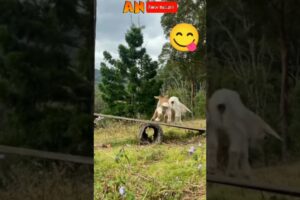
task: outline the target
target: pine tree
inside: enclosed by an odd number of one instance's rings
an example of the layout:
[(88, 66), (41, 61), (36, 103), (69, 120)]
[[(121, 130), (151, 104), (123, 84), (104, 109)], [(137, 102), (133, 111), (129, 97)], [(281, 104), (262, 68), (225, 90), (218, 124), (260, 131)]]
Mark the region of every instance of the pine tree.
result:
[[(101, 63), (101, 67), (102, 81), (99, 86), (103, 95), (103, 99), (109, 106), (108, 112), (112, 114), (122, 114), (127, 116), (136, 117), (139, 115), (143, 115), (150, 116), (155, 106), (155, 101), (153, 97), (159, 93), (161, 83), (155, 79), (157, 74), (158, 64), (157, 62), (151, 60), (150, 56), (146, 53), (146, 49), (142, 47), (143, 41), (142, 29), (135, 26), (132, 26), (125, 36), (125, 40), (128, 46), (123, 45), (119, 45), (119, 59), (115, 60), (108, 52), (104, 52), (104, 56), (106, 63)], [(108, 63), (110, 67), (107, 66)]]
[[(73, 0), (63, 1), (32, 1), (2, 0), (0, 10), (0, 107), (6, 108), (1, 119), (5, 119), (0, 130), (0, 143), (9, 145), (68, 152), (76, 154), (87, 154), (92, 155), (91, 147), (92, 139), (92, 117), (93, 107), (91, 103), (93, 96), (93, 47), (94, 43), (93, 36), (93, 6), (92, 1)], [(81, 12), (77, 11), (80, 6)]]
[[(101, 63), (100, 71), (102, 76), (101, 83), (99, 84), (99, 88), (101, 92), (103, 100), (107, 103), (107, 106), (108, 110), (104, 110), (104, 113), (107, 112), (111, 114), (120, 115), (124, 115), (126, 111), (125, 103), (128, 96), (124, 85), (125, 81), (124, 77), (118, 67), (119, 65), (119, 61), (115, 61), (108, 52), (105, 51), (104, 54), (105, 61), (109, 62), (107, 63)], [(107, 64), (113, 65), (111, 67), (107, 66)]]

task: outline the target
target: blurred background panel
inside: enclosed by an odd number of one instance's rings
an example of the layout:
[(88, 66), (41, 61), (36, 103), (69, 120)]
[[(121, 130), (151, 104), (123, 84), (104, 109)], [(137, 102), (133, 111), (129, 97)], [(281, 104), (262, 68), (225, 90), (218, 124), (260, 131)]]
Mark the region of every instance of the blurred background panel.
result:
[[(299, 124), (300, 120), (299, 110), (300, 106), (299, 94), (300, 66), (299, 60), (300, 52), (300, 21), (299, 14), (300, 2), (295, 0), (275, 0), (271, 1), (263, 0), (247, 0), (231, 1), (209, 0), (207, 4), (207, 85), (207, 95), (209, 99), (215, 91), (221, 88), (227, 88), (237, 92), (245, 106), (263, 119), (282, 137), (282, 142), (271, 136), (267, 137), (254, 146), (250, 146), (249, 159), (253, 172), (251, 180), (258, 184), (299, 188), (300, 150)], [(289, 196), (280, 197), (273, 193), (262, 193), (234, 187), (230, 187), (214, 184), (208, 184), (207, 191), (208, 199), (217, 199), (221, 195), (223, 199), (270, 199), (289, 199)], [(223, 168), (226, 168), (226, 150), (219, 152), (218, 162), (223, 162)], [(207, 163), (212, 162), (212, 158), (208, 156)], [(207, 151), (212, 150), (208, 142)], [(239, 178), (245, 181), (250, 181), (249, 179)]]
[(0, 107), (1, 114), (0, 144), (29, 147), (39, 149), (86, 155), (92, 155), (92, 129), (94, 64), (94, 0), (28, 0), (24, 1), (18, 0), (1, 0), (0, 13)]
[[(92, 160), (93, 152), (93, 112), (94, 78), (95, 0), (0, 0), (0, 145), (63, 153), (90, 157)], [(58, 165), (57, 161), (34, 160), (39, 169), (48, 174), (53, 172), (53, 176), (47, 176), (54, 179), (58, 176), (67, 177), (64, 181), (70, 182), (69, 189), (59, 193), (52, 199), (89, 199), (88, 194), (92, 199), (92, 191), (85, 193), (86, 198), (80, 197), (79, 190), (72, 186), (72, 181), (78, 184), (80, 174), (85, 176), (85, 181), (80, 181), (86, 188), (93, 188), (93, 165), (81, 166), (66, 162), (59, 163), (59, 170), (52, 166)], [(35, 164), (31, 163), (29, 157), (1, 153), (0, 168), (5, 176), (0, 178), (1, 187), (0, 198), (10, 196), (9, 192), (15, 192), (27, 184), (20, 182), (20, 187), (11, 190), (10, 184), (14, 184), (21, 176), (29, 176), (36, 180), (35, 184), (40, 185), (35, 190), (46, 188), (46, 182), (42, 172), (38, 175)], [(30, 199), (42, 199), (28, 194), (18, 196)], [(19, 168), (25, 169), (29, 172), (22, 174), (17, 172)], [(69, 184), (60, 182), (62, 187)], [(73, 194), (68, 197), (67, 192)], [(15, 194), (14, 199), (19, 199)]]

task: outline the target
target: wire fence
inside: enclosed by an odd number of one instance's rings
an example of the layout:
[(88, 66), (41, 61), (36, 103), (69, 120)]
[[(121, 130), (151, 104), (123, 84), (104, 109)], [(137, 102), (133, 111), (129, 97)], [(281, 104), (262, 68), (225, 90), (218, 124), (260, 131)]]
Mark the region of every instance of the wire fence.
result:
[(84, 164), (88, 164), (92, 165), (94, 162), (92, 157), (90, 157), (80, 156), (67, 154), (59, 153), (44, 151), (29, 149), (25, 148), (15, 147), (0, 145), (0, 152), (6, 154), (12, 154), (25, 156), (29, 156), (39, 158), (55, 160), (71, 162), (76, 163)]
[(247, 189), (266, 192), (292, 196), (300, 197), (300, 192), (299, 188), (295, 188), (279, 186), (273, 186), (269, 184), (270, 185), (255, 183), (251, 182), (250, 180), (248, 181), (235, 180), (231, 178), (221, 177), (219, 177), (210, 175), (208, 176), (207, 177), (207, 182), (210, 183), (220, 184), (224, 185), (237, 187)]

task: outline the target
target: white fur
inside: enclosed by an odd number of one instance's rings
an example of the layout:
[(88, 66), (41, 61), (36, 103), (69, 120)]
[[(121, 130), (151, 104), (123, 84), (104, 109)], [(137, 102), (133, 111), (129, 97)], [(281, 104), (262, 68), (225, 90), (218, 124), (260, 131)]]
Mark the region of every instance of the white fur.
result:
[(245, 107), (240, 98), (238, 93), (234, 91), (226, 89), (216, 90), (208, 102), (207, 123), (207, 128), (208, 154), (208, 173), (215, 173), (217, 166), (218, 140), (220, 135), (220, 131), (223, 131), (227, 136), (229, 140), (228, 161), (227, 171), (228, 175), (233, 176), (240, 172), (247, 176), (250, 176), (250, 168), (248, 156), (249, 144), (252, 140), (260, 139), (264, 137), (267, 133), (281, 140), (280, 136), (265, 122), (257, 115)]
[(187, 112), (188, 112), (192, 113), (190, 109), (187, 108), (184, 104), (179, 101), (178, 97), (173, 96), (169, 98), (169, 106), (174, 110), (175, 114), (175, 122), (179, 122), (182, 123), (182, 118), (181, 120), (182, 115), (183, 115)]
[(170, 107), (169, 106), (161, 105), (157, 107), (155, 111), (154, 116), (153, 115), (152, 120), (157, 121), (157, 122), (162, 121), (170, 123), (171, 121), (172, 111)]
[(158, 99), (157, 105), (154, 113), (151, 119), (152, 120), (159, 122), (160, 121), (166, 122), (170, 123), (171, 122), (172, 112), (168, 102), (168, 96), (163, 97), (161, 96), (155, 96), (154, 98)]

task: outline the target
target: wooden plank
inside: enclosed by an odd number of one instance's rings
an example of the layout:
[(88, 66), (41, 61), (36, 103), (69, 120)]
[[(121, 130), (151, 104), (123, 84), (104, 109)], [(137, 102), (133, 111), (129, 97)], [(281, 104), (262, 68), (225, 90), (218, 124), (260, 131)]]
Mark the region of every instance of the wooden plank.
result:
[(218, 176), (214, 175), (208, 175), (207, 178), (207, 182), (212, 183), (225, 185), (254, 190), (280, 194), (292, 196), (300, 196), (300, 192), (299, 188), (295, 188), (279, 186), (273, 186), (269, 184), (268, 185), (260, 184), (256, 182), (255, 183), (250, 180), (245, 181), (241, 180), (237, 180), (233, 178), (223, 177)]
[(58, 153), (50, 152), (45, 151), (35, 150), (24, 148), (12, 147), (8, 146), (0, 145), (0, 153), (13, 154), (25, 156), (29, 156), (33, 157), (49, 159), (56, 160), (72, 162), (76, 163), (87, 164), (93, 164), (94, 162), (92, 157), (79, 156), (67, 154)]
[(184, 129), (188, 130), (197, 131), (201, 133), (203, 133), (207, 130), (203, 128), (197, 128), (189, 127), (178, 125), (166, 123), (161, 122), (157, 122), (148, 120), (144, 120), (131, 118), (117, 116), (101, 114), (97, 113), (94, 113), (94, 115), (98, 117), (98, 116), (106, 118), (115, 119), (130, 121), (144, 123), (156, 124), (165, 126), (178, 128), (180, 129)]

